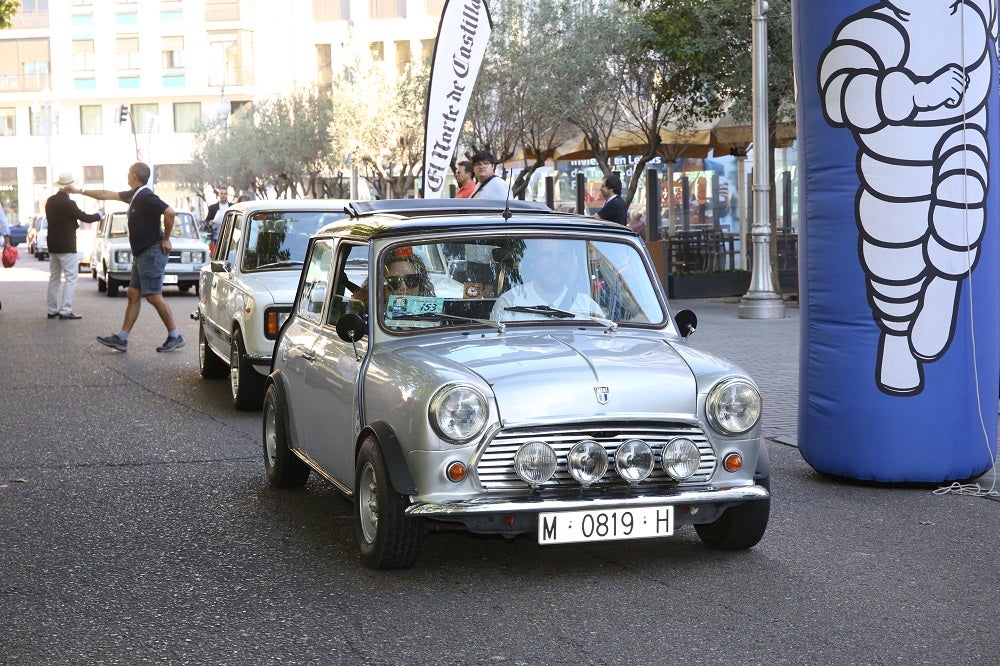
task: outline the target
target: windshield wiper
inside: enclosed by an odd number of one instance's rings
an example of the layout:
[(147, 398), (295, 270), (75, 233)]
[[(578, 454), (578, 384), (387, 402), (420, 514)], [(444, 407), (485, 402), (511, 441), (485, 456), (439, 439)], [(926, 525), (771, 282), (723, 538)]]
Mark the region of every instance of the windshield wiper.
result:
[(389, 318), (395, 321), (428, 321), (457, 320), (475, 323), (497, 329), (502, 334), (505, 330), (505, 324), (499, 322), (450, 314), (429, 312), (427, 313), (420, 313), (393, 315), (390, 313), (385, 313)]
[(274, 267), (282, 267), (303, 266), (303, 261), (287, 260), (281, 260), (283, 261), (274, 262), (257, 266), (257, 269), (269, 268)]
[(588, 320), (604, 326), (609, 331), (615, 331), (619, 325), (615, 321), (589, 314), (579, 314), (555, 308), (542, 304), (543, 305), (525, 306), (511, 306), (503, 308), (505, 311), (537, 314), (550, 317), (563, 319), (568, 318), (579, 318)]
[(504, 308), (505, 311), (535, 314), (556, 318), (576, 318), (575, 314), (571, 312), (554, 308), (547, 305), (541, 304), (530, 306), (509, 306)]

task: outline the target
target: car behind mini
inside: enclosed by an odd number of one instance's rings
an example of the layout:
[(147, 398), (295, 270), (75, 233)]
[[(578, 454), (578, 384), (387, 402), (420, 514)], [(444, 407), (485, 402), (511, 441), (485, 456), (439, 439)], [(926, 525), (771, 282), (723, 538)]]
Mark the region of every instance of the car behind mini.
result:
[(353, 501), (356, 537), (363, 564), (376, 568), (405, 568), (416, 561), (428, 521), (460, 524), (471, 532), (510, 536), (531, 532), (542, 545), (670, 536), (690, 525), (707, 545), (723, 549), (749, 549), (764, 535), (769, 515), (769, 465), (760, 430), (760, 397), (754, 382), (736, 365), (688, 347), (683, 336), (694, 330), (695, 317), (686, 311), (672, 317), (644, 244), (628, 228), (579, 216), (554, 213), (537, 204), (447, 200), (352, 203), (350, 218), (322, 229), (311, 242), (289, 320), (278, 335), (264, 401), (263, 446), (267, 478), (274, 487), (299, 487), (314, 469)]
[(310, 237), (322, 226), (346, 216), (344, 200), (260, 200), (235, 204), (226, 211), (211, 262), (202, 269), (198, 310), (191, 316), (199, 321), (199, 364), (201, 376), (208, 378), (229, 377), (233, 405), (240, 410), (259, 410), (263, 401), (264, 380), (270, 369), (274, 340), (290, 309)]
[[(91, 274), (97, 281), (98, 291), (110, 297), (117, 297), (120, 288), (127, 288), (130, 281), (133, 257), (128, 237), (127, 211), (116, 211), (104, 216), (97, 226), (92, 246), (90, 265)], [(192, 214), (184, 212), (176, 212), (170, 238), (172, 248), (164, 271), (163, 286), (175, 286), (182, 292), (187, 292), (194, 288), (197, 294), (200, 270), (209, 260), (209, 247), (199, 237)]]

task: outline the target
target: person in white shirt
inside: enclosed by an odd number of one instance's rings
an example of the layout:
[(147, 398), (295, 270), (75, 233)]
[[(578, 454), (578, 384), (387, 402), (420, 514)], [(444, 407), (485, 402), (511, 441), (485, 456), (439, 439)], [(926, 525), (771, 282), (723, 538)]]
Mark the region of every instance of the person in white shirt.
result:
[(474, 174), (478, 184), (471, 198), (486, 199), (496, 199), (507, 200), (510, 196), (509, 187), (505, 180), (495, 174), (496, 158), (488, 151), (479, 151), (472, 158)]
[(530, 239), (525, 242), (525, 251), (517, 271), (512, 273), (522, 282), (512, 284), (511, 288), (498, 297), (491, 312), (491, 319), (495, 321), (521, 321), (550, 318), (544, 314), (508, 311), (504, 308), (520, 306), (546, 306), (584, 316), (606, 317), (604, 311), (591, 297), (587, 291), (581, 291), (575, 277), (583, 268), (583, 258), (573, 251), (574, 246), (580, 247), (579, 241), (555, 239)]
[(213, 243), (218, 241), (218, 236), (225, 211), (229, 208), (230, 204), (228, 197), (228, 186), (220, 186), (218, 190), (218, 202), (209, 206), (206, 217), (206, 224), (211, 228), (211, 238)]

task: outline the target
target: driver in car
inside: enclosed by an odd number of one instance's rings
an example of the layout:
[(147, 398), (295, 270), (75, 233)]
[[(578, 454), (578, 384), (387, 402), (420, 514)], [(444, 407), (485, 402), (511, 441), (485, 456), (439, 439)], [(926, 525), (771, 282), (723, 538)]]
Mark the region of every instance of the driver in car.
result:
[(520, 312), (510, 311), (506, 308), (519, 307), (552, 309), (584, 316), (605, 317), (604, 312), (588, 293), (579, 290), (574, 278), (581, 262), (571, 249), (571, 242), (557, 239), (534, 239), (526, 241), (524, 254), (519, 269), (523, 282), (513, 286), (497, 298), (491, 313), (491, 319), (495, 321), (518, 321), (551, 318), (545, 312)]

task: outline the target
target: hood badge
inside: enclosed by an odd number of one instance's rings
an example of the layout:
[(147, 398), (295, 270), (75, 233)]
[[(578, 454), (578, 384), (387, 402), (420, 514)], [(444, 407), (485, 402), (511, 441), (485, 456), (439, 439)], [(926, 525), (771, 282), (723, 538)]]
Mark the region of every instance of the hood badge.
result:
[(604, 405), (608, 403), (610, 390), (608, 386), (598, 386), (594, 388), (597, 401), (599, 404)]

